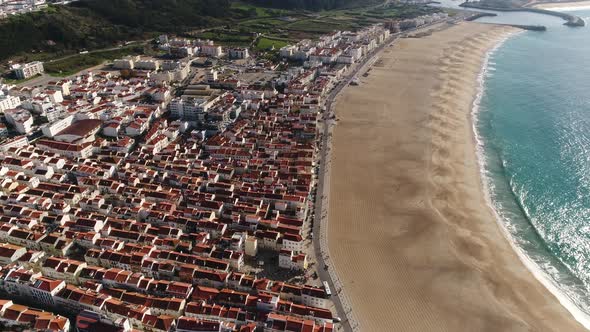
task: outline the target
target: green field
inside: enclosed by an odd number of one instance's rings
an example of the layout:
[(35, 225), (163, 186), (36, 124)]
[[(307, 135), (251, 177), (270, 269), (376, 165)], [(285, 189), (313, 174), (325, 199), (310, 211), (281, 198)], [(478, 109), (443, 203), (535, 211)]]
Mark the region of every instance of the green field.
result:
[(17, 79), (13, 78), (16, 77), (11, 73), (13, 72), (8, 72), (10, 73), (6, 75), (7, 76), (2, 78), (3, 82), (3, 83), (12, 84), (18, 84), (26, 82), (30, 80), (32, 80), (40, 76), (40, 74), (38, 74), (32, 77), (24, 79)]
[[(397, 3), (382, 7), (383, 0), (345, 0), (337, 7), (338, 1), (319, 1), (317, 7), (307, 1), (289, 0), (273, 2), (277, 7), (304, 8), (320, 10), (288, 9), (267, 8), (251, 4), (252, 0), (184, 0), (147, 2), (140, 0), (105, 0), (97, 1), (83, 0), (71, 6), (50, 6), (44, 11), (11, 17), (0, 22), (0, 59), (20, 62), (45, 61), (47, 73), (59, 75), (68, 75), (111, 59), (125, 55), (119, 50), (81, 55), (76, 53), (83, 49), (91, 50), (110, 47), (122, 42), (132, 40), (142, 41), (162, 33), (184, 37), (209, 39), (226, 46), (250, 46), (257, 34), (265, 35), (256, 42), (255, 49), (263, 51), (273, 46), (278, 48), (302, 39), (313, 39), (335, 30), (356, 30), (372, 24), (413, 17), (441, 10), (421, 5), (404, 5)], [(71, 57), (55, 61), (50, 59), (61, 58), (72, 53)], [(149, 55), (158, 55), (158, 53), (147, 50)], [(197, 8), (193, 8), (194, 3), (203, 4)], [(324, 8), (341, 8), (330, 10), (321, 10)]]
[(278, 16), (287, 15), (292, 11), (281, 9), (269, 8), (265, 8), (241, 2), (232, 2), (230, 9), (235, 13), (240, 13), (249, 17), (256, 17), (260, 18), (265, 17), (273, 17)]
[(104, 62), (129, 55), (134, 55), (143, 54), (143, 47), (133, 46), (114, 50), (90, 53), (88, 54), (80, 54), (69, 57), (65, 59), (44, 63), (45, 71), (48, 73), (55, 76), (69, 76), (88, 68), (99, 65)]
[(440, 9), (432, 7), (426, 6), (408, 6), (393, 4), (383, 9), (373, 9), (362, 12), (361, 15), (367, 17), (378, 19), (402, 19), (411, 18), (423, 15), (426, 15), (440, 11)]
[(298, 21), (290, 24), (285, 27), (289, 30), (316, 33), (321, 34), (325, 34), (337, 30), (355, 30), (362, 27), (353, 20), (347, 19), (343, 19), (337, 20), (329, 18), (324, 19), (311, 19)]
[(256, 49), (260, 51), (267, 50), (271, 49), (272, 45), (277, 50), (281, 48), (290, 44), (288, 41), (279, 39), (274, 39), (265, 37), (261, 37), (258, 41), (257, 46), (256, 44)]
[(239, 31), (228, 29), (216, 29), (197, 34), (195, 37), (203, 39), (209, 39), (214, 41), (219, 44), (223, 45), (236, 46), (247, 46), (252, 42), (254, 38), (254, 34), (245, 30)]

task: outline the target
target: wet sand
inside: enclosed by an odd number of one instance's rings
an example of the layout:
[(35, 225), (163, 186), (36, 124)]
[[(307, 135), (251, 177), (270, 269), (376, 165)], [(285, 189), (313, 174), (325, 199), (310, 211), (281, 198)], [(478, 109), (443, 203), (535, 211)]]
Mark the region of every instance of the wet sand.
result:
[(359, 76), (361, 85), (346, 87), (334, 107), (339, 120), (333, 133), (328, 236), (331, 258), (363, 331), (580, 331), (584, 330), (541, 283), (527, 270), (503, 235), (483, 194), (474, 144), (470, 112), (477, 89), (477, 80), (486, 52), (516, 29), (475, 23), (463, 23), (426, 37), (402, 39), (382, 52), (366, 77)]

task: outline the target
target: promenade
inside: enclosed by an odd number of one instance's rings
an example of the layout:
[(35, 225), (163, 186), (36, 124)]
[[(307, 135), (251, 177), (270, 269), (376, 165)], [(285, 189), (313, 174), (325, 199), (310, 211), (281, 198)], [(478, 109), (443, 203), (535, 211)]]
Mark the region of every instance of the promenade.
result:
[[(361, 327), (348, 298), (330, 257), (328, 242), (328, 213), (330, 189), (330, 174), (332, 150), (332, 134), (338, 119), (331, 118), (334, 114), (334, 104), (343, 89), (349, 85), (355, 77), (365, 72), (377, 61), (379, 53), (391, 45), (401, 36), (408, 33), (425, 30), (443, 24), (447, 20), (442, 20), (414, 29), (392, 34), (389, 39), (363, 58), (362, 62), (356, 64), (346, 76), (330, 93), (324, 102), (325, 110), (322, 116), (320, 150), (320, 163), (315, 210), (315, 217), (313, 229), (314, 236), (313, 243), (318, 265), (318, 273), (321, 280), (328, 283), (332, 291), (332, 298), (338, 315), (342, 320), (339, 328), (344, 331), (361, 331)], [(452, 23), (462, 20), (464, 16), (460, 15), (452, 21)]]

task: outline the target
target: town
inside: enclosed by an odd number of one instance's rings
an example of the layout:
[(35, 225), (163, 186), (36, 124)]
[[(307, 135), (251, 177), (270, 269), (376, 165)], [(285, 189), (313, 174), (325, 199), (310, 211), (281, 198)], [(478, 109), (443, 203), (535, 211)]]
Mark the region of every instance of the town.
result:
[(55, 4), (55, 5), (62, 4), (67, 4), (76, 1), (76, 0), (14, 0), (0, 0), (0, 19), (4, 18), (11, 15), (16, 15), (31, 12), (38, 11), (47, 8), (48, 3)]
[(323, 128), (339, 121), (325, 103), (335, 87), (347, 78), (358, 84), (351, 73), (369, 59), (372, 51), (393, 41), (394, 32), (448, 19), (443, 12), (390, 25), (377, 24), (355, 32), (339, 31), (279, 48), (279, 62), (253, 55), (248, 48), (220, 46), (210, 41), (161, 35), (156, 42), (169, 56), (165, 59), (143, 56), (125, 56), (102, 68), (94, 68), (66, 78), (35, 78), (45, 70), (41, 61), (12, 65), (17, 79), (32, 79), (28, 85), (1, 85), (0, 108), (4, 122), (0, 124), (0, 191), (0, 299), (0, 324), (52, 331), (215, 331), (292, 331), (327, 332), (340, 330), (344, 317), (338, 315), (333, 299), (339, 293), (322, 278), (327, 267), (314, 249), (315, 206)]

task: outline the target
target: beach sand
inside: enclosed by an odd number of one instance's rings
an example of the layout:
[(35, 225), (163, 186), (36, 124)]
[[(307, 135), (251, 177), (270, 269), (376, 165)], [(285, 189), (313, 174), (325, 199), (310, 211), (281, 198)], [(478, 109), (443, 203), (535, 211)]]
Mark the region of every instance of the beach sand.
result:
[(535, 8), (552, 10), (550, 9), (586, 9), (590, 8), (590, 1), (573, 1), (571, 2), (548, 3), (536, 3), (532, 6)]
[(363, 331), (580, 331), (584, 329), (545, 287), (527, 270), (505, 238), (485, 200), (475, 151), (470, 112), (477, 89), (477, 80), (486, 52), (514, 29), (474, 23), (462, 23), (427, 37), (402, 39), (384, 50), (366, 78), (360, 75), (361, 85), (347, 87), (339, 98), (335, 108), (339, 121), (333, 132), (328, 237), (331, 258)]

